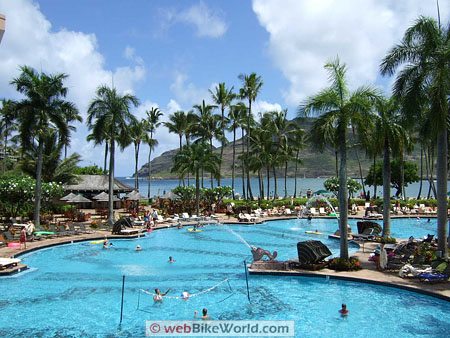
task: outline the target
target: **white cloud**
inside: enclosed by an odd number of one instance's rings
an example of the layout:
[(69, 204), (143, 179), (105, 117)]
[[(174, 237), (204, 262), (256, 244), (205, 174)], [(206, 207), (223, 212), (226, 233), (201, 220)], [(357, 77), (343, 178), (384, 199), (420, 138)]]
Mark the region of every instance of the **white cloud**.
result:
[(283, 109), (279, 103), (272, 103), (262, 100), (256, 100), (252, 105), (252, 110), (255, 114), (259, 113), (263, 113), (273, 111), (280, 111)]
[(222, 11), (210, 9), (202, 0), (200, 2), (184, 10), (178, 11), (171, 9), (160, 10), (160, 14), (164, 19), (161, 27), (162, 31), (166, 31), (170, 26), (176, 23), (182, 23), (194, 26), (196, 30), (196, 36), (201, 37), (218, 38), (224, 35), (228, 28), (226, 22), (224, 21)]
[(0, 0), (0, 7), (6, 18), (6, 31), (0, 47), (0, 90), (5, 96), (18, 97), (17, 93), (9, 83), (13, 78), (19, 76), (19, 67), (25, 64), (48, 73), (65, 73), (69, 75), (66, 84), (69, 89), (69, 100), (75, 102), (81, 113), (84, 113), (98, 86), (102, 84), (109, 84), (113, 81), (117, 89), (123, 92), (133, 92), (135, 84), (145, 77), (146, 71), (142, 59), (137, 56), (131, 47), (127, 47), (124, 53), (127, 59), (133, 62), (132, 66), (119, 67), (113, 71), (106, 69), (104, 57), (98, 50), (96, 35), (62, 29), (54, 32), (51, 24), (40, 11), (38, 5), (30, 0), (20, 0), (12, 1)]
[[(0, 12), (6, 16), (6, 30), (0, 46), (0, 91), (4, 97), (16, 98), (20, 96), (9, 83), (14, 78), (20, 75), (20, 65), (27, 65), (47, 73), (65, 73), (69, 75), (65, 83), (69, 89), (68, 100), (75, 103), (81, 114), (85, 117), (89, 102), (94, 97), (96, 88), (100, 85), (105, 84), (109, 85), (113, 82), (115, 87), (121, 92), (132, 94), (137, 83), (145, 78), (146, 72), (143, 60), (137, 55), (132, 47), (126, 47), (124, 51), (124, 57), (132, 65), (119, 67), (114, 70), (106, 69), (104, 57), (99, 51), (96, 35), (62, 29), (55, 31), (51, 24), (41, 12), (38, 5), (30, 0), (18, 0), (14, 1), (0, 0)], [(90, 164), (95, 163), (103, 166), (102, 147), (94, 148), (93, 144), (86, 141), (88, 131), (85, 124), (77, 123), (77, 132), (73, 134), (71, 149), (83, 155), (83, 164)], [(130, 153), (124, 163), (129, 163)]]
[[(188, 76), (181, 72), (176, 72), (175, 75), (174, 82), (170, 85), (170, 89), (175, 96), (176, 100), (181, 103), (182, 106), (188, 107), (187, 110), (191, 109), (192, 106), (196, 104), (200, 104), (204, 99), (206, 103), (211, 103), (211, 96), (207, 89), (197, 87), (194, 83), (188, 81)], [(214, 84), (211, 84), (210, 88), (213, 88)]]
[(170, 99), (169, 103), (167, 105), (167, 113), (170, 114), (175, 112), (181, 110), (181, 107), (176, 100), (172, 99)]
[[(290, 87), (283, 92), (288, 104), (297, 105), (306, 97), (327, 85), (327, 76), (323, 66), (325, 62), (339, 55), (341, 61), (347, 64), (350, 86), (357, 86), (368, 83), (373, 83), (377, 80), (379, 63), (389, 48), (400, 40), (406, 28), (421, 14), (436, 17), (436, 4), (434, 0), (416, 0), (406, 1), (372, 0), (361, 1), (349, 0), (324, 0), (320, 1), (310, 0), (285, 0), (282, 6), (278, 0), (253, 0), (253, 9), (260, 23), (270, 35), (268, 46), (268, 50), (275, 63), (290, 83)], [(450, 5), (441, 3), (441, 13), (448, 13)]]

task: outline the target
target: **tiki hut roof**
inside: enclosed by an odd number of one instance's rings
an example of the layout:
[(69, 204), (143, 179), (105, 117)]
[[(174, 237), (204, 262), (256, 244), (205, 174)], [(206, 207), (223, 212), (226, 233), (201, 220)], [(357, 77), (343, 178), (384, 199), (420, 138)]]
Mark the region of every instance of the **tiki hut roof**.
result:
[[(109, 192), (108, 175), (77, 175), (79, 181), (75, 184), (63, 186), (66, 193), (70, 192), (79, 193), (91, 192), (92, 193), (99, 193), (103, 191)], [(114, 181), (114, 193), (127, 193), (132, 191), (132, 188), (116, 179)]]

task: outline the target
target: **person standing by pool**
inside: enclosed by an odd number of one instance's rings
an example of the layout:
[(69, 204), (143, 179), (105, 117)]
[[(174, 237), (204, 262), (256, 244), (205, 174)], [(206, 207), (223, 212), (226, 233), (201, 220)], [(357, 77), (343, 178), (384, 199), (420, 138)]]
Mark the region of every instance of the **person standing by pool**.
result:
[(339, 312), (341, 315), (341, 317), (345, 317), (349, 314), (349, 310), (347, 308), (346, 304), (342, 304), (341, 309), (340, 308)]
[(26, 228), (24, 227), (22, 227), (22, 229), (20, 233), (20, 247), (21, 249), (23, 244), (24, 245), (24, 249), (26, 249), (26, 243), (27, 235)]

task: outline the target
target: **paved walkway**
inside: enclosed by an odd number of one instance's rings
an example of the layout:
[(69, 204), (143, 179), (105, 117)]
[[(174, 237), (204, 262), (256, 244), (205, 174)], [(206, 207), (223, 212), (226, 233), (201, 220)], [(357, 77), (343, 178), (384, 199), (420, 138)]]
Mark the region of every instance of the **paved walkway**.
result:
[[(450, 282), (444, 283), (432, 284), (420, 282), (415, 279), (401, 279), (396, 272), (383, 272), (377, 271), (374, 263), (368, 261), (369, 256), (378, 244), (374, 243), (366, 242), (355, 255), (361, 261), (363, 269), (359, 271), (345, 272), (338, 272), (329, 269), (325, 269), (318, 271), (294, 270), (288, 271), (268, 271), (272, 273), (290, 275), (298, 274), (324, 276), (328, 275), (340, 278), (370, 281), (414, 289), (436, 294), (444, 298), (450, 299)], [(67, 236), (30, 242), (27, 243), (27, 250), (21, 250), (6, 247), (0, 248), (0, 257), (11, 257), (46, 247), (61, 244), (87, 240), (102, 239), (106, 237), (110, 239), (119, 238), (132, 238), (138, 236), (123, 236), (113, 235), (108, 231), (97, 230), (90, 234), (83, 234), (71, 236)], [(237, 224), (243, 224), (233, 217), (229, 218), (223, 214), (219, 214), (218, 220), (220, 223)], [(295, 216), (274, 216), (261, 219), (255, 223), (260, 223), (267, 220), (290, 219), (295, 218)], [(158, 230), (176, 226), (176, 223), (163, 223), (158, 225), (153, 229)], [(267, 270), (261, 270), (253, 269), (251, 273), (267, 273)], [(193, 222), (182, 222), (183, 226), (193, 225)], [(359, 214), (357, 218), (362, 218)]]

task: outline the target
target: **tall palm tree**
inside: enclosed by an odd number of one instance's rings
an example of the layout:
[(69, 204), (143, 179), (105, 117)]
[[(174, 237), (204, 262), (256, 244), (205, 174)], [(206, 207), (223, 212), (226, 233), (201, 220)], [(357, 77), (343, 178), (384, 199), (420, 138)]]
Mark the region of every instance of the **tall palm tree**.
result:
[(235, 105), (231, 106), (229, 111), (228, 118), (230, 122), (229, 126), (229, 130), (233, 132), (233, 141), (232, 164), (232, 189), (233, 199), (235, 199), (235, 170), (236, 164), (235, 166), (236, 150), (236, 134), (237, 130), (241, 124), (242, 117), (245, 116), (246, 108), (244, 103), (240, 102)]
[(323, 115), (321, 119), (314, 124), (322, 122), (335, 126), (337, 139), (339, 143), (340, 166), (339, 175), (339, 191), (340, 231), (341, 235), (340, 240), (340, 257), (348, 260), (348, 239), (347, 235), (348, 213), (347, 163), (348, 127), (355, 124), (357, 130), (362, 132), (366, 121), (366, 117), (373, 107), (373, 102), (379, 97), (373, 88), (367, 87), (360, 87), (355, 92), (350, 92), (347, 86), (346, 79), (346, 68), (345, 63), (341, 65), (338, 57), (336, 60), (326, 63), (325, 68), (329, 74), (331, 86), (321, 91), (314, 96), (310, 97), (300, 106), (299, 111), (301, 115), (316, 113)]
[[(183, 111), (179, 110), (181, 111), (176, 111), (172, 114), (169, 115), (169, 121), (163, 123), (166, 128), (168, 128), (169, 132), (172, 133), (177, 134), (179, 138), (179, 152), (181, 151), (182, 147), (182, 139), (183, 137), (186, 133), (188, 126), (188, 121), (187, 114)], [(185, 181), (183, 176), (182, 180), (183, 186), (185, 185)], [(181, 184), (181, 178), (179, 183)]]
[[(238, 78), (242, 81), (242, 87), (240, 88), (239, 95), (241, 99), (247, 99), (248, 101), (247, 129), (246, 142), (246, 150), (248, 156), (249, 150), (249, 140), (251, 136), (250, 129), (251, 131), (252, 109), (252, 104), (256, 99), (263, 85), (262, 78), (255, 73), (251, 73), (250, 75), (240, 74)], [(245, 169), (247, 176), (247, 191), (249, 199), (253, 199), (250, 182), (250, 176), (248, 168)]]
[(149, 145), (148, 166), (148, 192), (147, 197), (150, 198), (151, 178), (151, 154), (154, 147), (159, 143), (152, 137), (161, 123), (159, 120), (163, 114), (158, 108), (152, 107), (150, 111), (146, 111), (147, 116), (146, 127), (146, 132), (150, 134), (148, 139), (147, 137), (145, 142)]
[(96, 90), (96, 96), (89, 105), (87, 123), (89, 128), (92, 132), (99, 139), (103, 133), (106, 133), (106, 139), (109, 144), (109, 161), (108, 222), (112, 226), (114, 222), (113, 200), (114, 192), (114, 176), (115, 154), (116, 142), (121, 149), (130, 143), (129, 132), (129, 126), (136, 123), (136, 119), (130, 110), (131, 106), (137, 107), (139, 103), (138, 99), (134, 96), (130, 94), (121, 95), (116, 89), (103, 85)]
[(107, 173), (107, 159), (109, 151), (109, 144), (107, 140), (107, 134), (105, 130), (97, 135), (90, 133), (87, 137), (87, 141), (90, 142), (94, 142), (94, 146), (100, 145), (104, 142), (105, 144), (104, 157), (103, 174), (106, 175)]
[[(212, 153), (213, 150), (213, 139), (218, 137), (216, 136), (222, 133), (219, 127), (220, 116), (213, 114), (213, 110), (217, 107), (214, 105), (207, 105), (204, 100), (203, 100), (201, 105), (194, 105), (193, 107), (197, 112), (196, 118), (195, 122), (193, 126), (193, 135), (200, 138), (201, 140), (209, 143), (210, 149)], [(211, 188), (213, 188), (213, 173), (211, 173)]]
[[(219, 173), (221, 173), (221, 167), (223, 159), (223, 153), (224, 147), (228, 140), (224, 137), (226, 128), (225, 109), (230, 106), (232, 102), (236, 96), (233, 92), (234, 86), (227, 90), (225, 83), (219, 83), (219, 85), (215, 87), (215, 91), (214, 92), (210, 90), (209, 91), (215, 104), (220, 106), (221, 114), (221, 119), (220, 126), (222, 131), (221, 140), (220, 160), (219, 165)], [(221, 184), (219, 175), (218, 182), (218, 186), (222, 185)]]
[(406, 131), (400, 123), (399, 108), (396, 102), (392, 99), (381, 99), (377, 104), (378, 115), (374, 115), (374, 134), (372, 140), (374, 142), (378, 142), (383, 149), (383, 237), (390, 237), (390, 213), (391, 203), (390, 199), (391, 193), (390, 189), (391, 183), (391, 154), (401, 153), (404, 146), (408, 141), (408, 137)]
[(302, 129), (297, 126), (295, 126), (292, 131), (290, 135), (289, 142), (294, 153), (295, 153), (295, 157), (293, 159), (295, 163), (294, 180), (294, 193), (293, 197), (296, 198), (297, 196), (297, 182), (298, 164), (301, 163), (300, 156), (300, 152), (303, 148), (305, 144), (305, 134), (304, 129)]
[(407, 29), (400, 43), (392, 48), (383, 59), (380, 68), (382, 75), (393, 75), (399, 67), (403, 66), (397, 75), (392, 94), (396, 97), (402, 98), (405, 106), (404, 110), (413, 118), (419, 114), (420, 99), (424, 97), (424, 91), (428, 97), (430, 108), (429, 112), (430, 116), (431, 126), (436, 138), (437, 148), (437, 164), (436, 168), (437, 180), (438, 229), (438, 248), (442, 253), (444, 257), (448, 257), (447, 232), (447, 139), (449, 105), (450, 81), (450, 24), (442, 25), (432, 18), (420, 16), (412, 26)]
[(202, 170), (206, 170), (218, 176), (218, 165), (219, 159), (217, 155), (213, 153), (207, 143), (199, 140), (199, 142), (195, 142), (191, 145), (187, 145), (182, 148), (181, 152), (177, 153), (174, 159), (174, 164), (171, 172), (178, 172), (180, 176), (182, 176), (189, 172), (195, 175), (196, 208), (196, 214), (199, 215), (200, 211), (199, 203), (200, 199), (200, 174)]
[(15, 108), (19, 118), (22, 147), (26, 149), (30, 147), (36, 138), (38, 146), (36, 170), (35, 203), (34, 206), (34, 221), (36, 226), (40, 225), (40, 216), (42, 189), (42, 172), (43, 156), (44, 138), (50, 129), (55, 130), (58, 134), (60, 141), (67, 140), (70, 136), (69, 122), (75, 117), (79, 117), (78, 112), (73, 103), (65, 100), (68, 90), (64, 85), (64, 81), (68, 76), (64, 74), (49, 75), (43, 72), (38, 73), (30, 67), (26, 66), (22, 66), (20, 76), (11, 82), (19, 92), (23, 94), (25, 98), (16, 104)]
[(147, 128), (147, 120), (143, 119), (141, 121), (137, 121), (130, 126), (129, 135), (132, 141), (134, 146), (135, 158), (135, 162), (134, 185), (134, 189), (139, 190), (138, 164), (139, 160), (139, 154), (141, 142), (145, 141), (147, 134), (146, 130)]
[(17, 129), (17, 125), (15, 107), (15, 103), (11, 100), (7, 100), (3, 99), (1, 102), (2, 106), (0, 109), (0, 137), (3, 141), (3, 162), (2, 171), (4, 172), (6, 171), (6, 167), (8, 155), (8, 139), (11, 134)]

